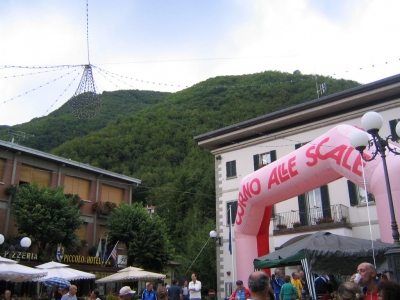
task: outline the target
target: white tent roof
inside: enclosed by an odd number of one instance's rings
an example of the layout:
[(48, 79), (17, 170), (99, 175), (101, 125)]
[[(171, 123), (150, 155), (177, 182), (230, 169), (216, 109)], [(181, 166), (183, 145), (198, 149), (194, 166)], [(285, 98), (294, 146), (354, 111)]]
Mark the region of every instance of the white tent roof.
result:
[(39, 270), (18, 264), (17, 261), (12, 260), (0, 257), (0, 280), (4, 280), (12, 282), (17, 282), (30, 281), (37, 278), (43, 277), (47, 275), (47, 270)]
[(119, 271), (115, 274), (96, 280), (96, 283), (117, 282), (122, 282), (135, 281), (151, 279), (165, 279), (166, 276), (163, 274), (146, 271), (142, 269), (133, 267), (128, 267)]
[(90, 279), (94, 279), (96, 275), (89, 273), (70, 268), (67, 265), (52, 261), (41, 265), (36, 266), (35, 268), (39, 269), (44, 270), (48, 273), (46, 277), (41, 278), (34, 281), (38, 281), (40, 282), (45, 281), (50, 278), (55, 277), (61, 278), (71, 281), (69, 280)]

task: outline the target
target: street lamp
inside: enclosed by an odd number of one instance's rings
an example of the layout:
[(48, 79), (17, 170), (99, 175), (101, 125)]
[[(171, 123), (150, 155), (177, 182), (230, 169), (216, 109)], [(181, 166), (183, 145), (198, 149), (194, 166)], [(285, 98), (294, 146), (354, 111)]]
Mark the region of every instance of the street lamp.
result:
[(221, 236), (220, 238), (215, 230), (212, 230), (212, 232), (211, 230), (209, 234), (210, 238), (216, 239), (215, 240), (215, 245), (217, 246), (221, 246), (222, 244)]
[[(376, 112), (367, 112), (361, 119), (362, 128), (368, 132), (373, 137), (370, 139), (367, 133), (356, 130), (350, 137), (350, 142), (353, 147), (360, 152), (362, 159), (367, 162), (373, 160), (379, 153), (381, 157), (384, 170), (384, 174), (390, 211), (392, 235), (394, 241), (393, 245), (385, 254), (388, 261), (389, 268), (393, 274), (394, 280), (400, 283), (400, 273), (397, 268), (400, 263), (400, 237), (397, 223), (394, 209), (392, 195), (389, 178), (386, 160), (386, 149), (395, 155), (400, 155), (396, 148), (390, 147), (388, 140), (393, 136), (390, 135), (384, 139), (378, 134), (383, 124), (383, 118)], [(364, 156), (363, 152), (368, 145), (368, 149), (373, 149), (372, 157), (368, 158)], [(398, 123), (395, 130), (397, 135), (400, 136), (400, 123)]]
[[(31, 243), (31, 239), (28, 237), (23, 237), (20, 242), (20, 246), (21, 246), (23, 250), (25, 250), (30, 247)], [(5, 239), (3, 235), (1, 233), (0, 235), (0, 245), (4, 243)], [(9, 251), (14, 251), (17, 245), (9, 245)]]

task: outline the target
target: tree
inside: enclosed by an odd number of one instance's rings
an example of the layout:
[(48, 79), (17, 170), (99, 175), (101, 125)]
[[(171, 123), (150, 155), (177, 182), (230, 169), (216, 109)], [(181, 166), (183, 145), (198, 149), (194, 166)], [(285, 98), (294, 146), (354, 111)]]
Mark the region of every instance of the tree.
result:
[(137, 265), (147, 269), (161, 271), (163, 264), (169, 260), (172, 249), (169, 240), (167, 227), (158, 215), (149, 215), (140, 203), (135, 203), (131, 205), (123, 204), (115, 208), (111, 213), (107, 226), (110, 231), (109, 234), (112, 243), (119, 241), (125, 244), (128, 251), (128, 265)]
[(22, 185), (18, 187), (15, 197), (15, 199), (12, 203), (12, 213), (17, 226), (19, 233), (28, 235), (33, 238), (33, 242), (39, 247), (39, 255), (43, 255), (47, 245), (54, 246), (61, 243), (69, 248), (72, 248), (78, 245), (78, 237), (75, 233), (82, 223), (77, 206), (73, 206), (64, 194), (63, 187), (48, 188), (44, 186), (40, 189), (36, 181), (33, 185)]

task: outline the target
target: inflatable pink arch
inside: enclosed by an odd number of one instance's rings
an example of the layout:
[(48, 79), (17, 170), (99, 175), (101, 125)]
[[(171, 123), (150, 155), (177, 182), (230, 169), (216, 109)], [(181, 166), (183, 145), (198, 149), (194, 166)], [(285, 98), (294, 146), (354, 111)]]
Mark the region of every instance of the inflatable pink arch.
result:
[[(367, 190), (374, 194), (375, 198), (382, 241), (392, 243), (390, 214), (382, 163), (381, 157), (378, 155), (375, 160), (366, 163), (361, 160), (359, 152), (350, 145), (350, 135), (355, 131), (361, 129), (348, 125), (339, 125), (313, 141), (276, 161), (248, 175), (241, 180), (239, 192), (237, 213), (235, 223), (235, 237), (237, 278), (247, 278), (253, 270), (253, 259), (269, 253), (269, 227), (272, 209), (272, 205), (301, 194), (340, 178), (345, 177), (363, 188), (364, 184), (361, 163), (364, 167)], [(396, 216), (400, 216), (400, 185), (396, 183), (400, 177), (400, 157), (396, 157), (391, 153), (387, 153), (387, 162)], [(363, 154), (372, 155), (367, 148)]]

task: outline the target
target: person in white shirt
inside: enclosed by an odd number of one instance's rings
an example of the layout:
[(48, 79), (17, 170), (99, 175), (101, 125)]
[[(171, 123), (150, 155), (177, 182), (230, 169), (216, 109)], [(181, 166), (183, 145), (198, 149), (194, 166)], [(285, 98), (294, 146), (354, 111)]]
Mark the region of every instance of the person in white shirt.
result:
[(191, 276), (192, 280), (189, 284), (189, 290), (188, 288), (190, 295), (190, 300), (201, 300), (201, 282), (197, 280), (197, 276), (194, 272)]

